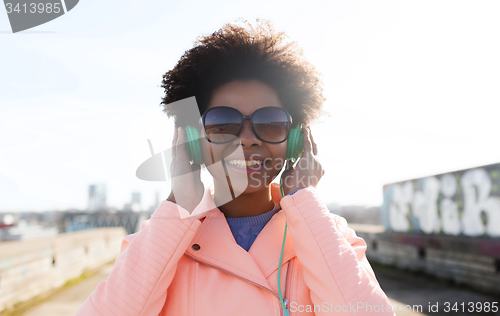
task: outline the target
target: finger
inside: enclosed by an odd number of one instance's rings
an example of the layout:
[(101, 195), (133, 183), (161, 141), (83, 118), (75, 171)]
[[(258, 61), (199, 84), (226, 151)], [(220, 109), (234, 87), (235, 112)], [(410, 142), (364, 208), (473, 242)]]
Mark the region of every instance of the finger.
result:
[(189, 160), (188, 157), (185, 147), (185, 129), (180, 127), (179, 128), (178, 137), (177, 141), (176, 150), (176, 154), (177, 158), (184, 160), (187, 159)]
[(195, 181), (201, 181), (201, 166), (199, 165), (193, 164), (192, 167), (192, 171)]
[(303, 142), (303, 146), (304, 154), (312, 151), (312, 146), (310, 136), (310, 131), (309, 129), (305, 129), (304, 134)]
[(309, 126), (309, 132), (312, 145), (312, 151), (314, 155), (317, 155), (318, 152), (317, 145), (314, 140), (311, 129), (310, 128)]
[(178, 135), (178, 127), (174, 129), (174, 134), (172, 142), (172, 158), (174, 158), (176, 154), (176, 147)]

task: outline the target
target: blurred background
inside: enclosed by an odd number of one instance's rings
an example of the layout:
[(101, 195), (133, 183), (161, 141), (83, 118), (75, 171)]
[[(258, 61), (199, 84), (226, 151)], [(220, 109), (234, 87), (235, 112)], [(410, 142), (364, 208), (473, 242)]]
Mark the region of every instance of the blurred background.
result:
[[(149, 138), (155, 153), (170, 148), (174, 125), (160, 109), (162, 75), (171, 68), (199, 35), (211, 33), (240, 17), (253, 22), (258, 18), (270, 19), (278, 31), (283, 31), (303, 48), (305, 56), (322, 73), (328, 114), (311, 126), (326, 173), (317, 188), (331, 211), (344, 217), (368, 245), (367, 255), (393, 305), (412, 306), (396, 313), (400, 315), (444, 314), (445, 302), (475, 304), (471, 312), (455, 309), (447, 312), (462, 315), (483, 313), (500, 295), (500, 149), (497, 142), (500, 117), (500, 3), (496, 1), (271, 1), (84, 1), (60, 18), (26, 31), (12, 33), (6, 11), (0, 10), (0, 301), (0, 314), (56, 315), (47, 302), (56, 300), (62, 315), (73, 315), (97, 284), (106, 279), (124, 235), (134, 233), (171, 191), (168, 182), (145, 182), (136, 177), (136, 168), (150, 157)], [(208, 174), (202, 179), (210, 186)]]

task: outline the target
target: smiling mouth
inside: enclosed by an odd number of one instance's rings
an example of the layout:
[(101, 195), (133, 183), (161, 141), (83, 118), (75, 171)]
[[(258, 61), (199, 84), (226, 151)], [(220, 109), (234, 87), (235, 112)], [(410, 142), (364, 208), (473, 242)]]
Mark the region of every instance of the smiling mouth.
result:
[(264, 162), (265, 161), (259, 160), (229, 160), (228, 163), (239, 168), (245, 169), (246, 168), (256, 168), (261, 166)]

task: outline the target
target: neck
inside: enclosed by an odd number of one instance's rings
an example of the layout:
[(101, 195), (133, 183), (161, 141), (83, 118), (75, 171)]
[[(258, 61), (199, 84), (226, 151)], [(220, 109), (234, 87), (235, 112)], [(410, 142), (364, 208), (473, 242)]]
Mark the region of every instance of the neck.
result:
[[(274, 209), (275, 204), (272, 200), (271, 193), (271, 187), (266, 187), (258, 191), (246, 194), (241, 194), (233, 199), (227, 196), (229, 194), (223, 190), (224, 186), (220, 186), (214, 181), (214, 199), (216, 203), (222, 201), (230, 201), (218, 207), (221, 212), (227, 217), (231, 218), (255, 216), (263, 214)], [(227, 187), (226, 183), (225, 187)]]

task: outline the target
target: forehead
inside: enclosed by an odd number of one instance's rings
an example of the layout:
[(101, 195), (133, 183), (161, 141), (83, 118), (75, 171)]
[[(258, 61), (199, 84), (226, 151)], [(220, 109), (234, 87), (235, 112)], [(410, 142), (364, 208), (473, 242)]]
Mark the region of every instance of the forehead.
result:
[(215, 90), (210, 101), (208, 108), (220, 106), (225, 106), (234, 108), (240, 111), (244, 115), (250, 115), (260, 108), (272, 106), (283, 108), (281, 103), (275, 90), (269, 86), (261, 82), (254, 80), (247, 81), (236, 81), (228, 83)]

